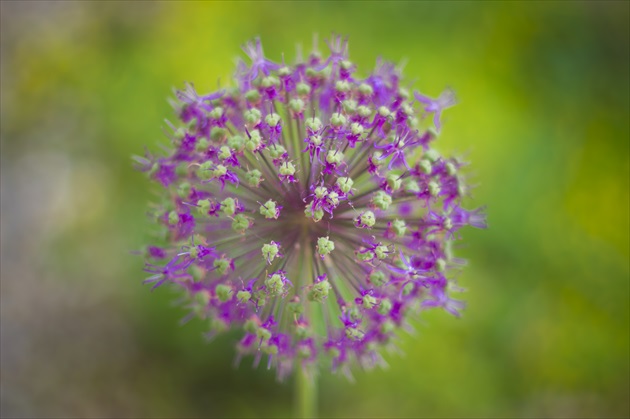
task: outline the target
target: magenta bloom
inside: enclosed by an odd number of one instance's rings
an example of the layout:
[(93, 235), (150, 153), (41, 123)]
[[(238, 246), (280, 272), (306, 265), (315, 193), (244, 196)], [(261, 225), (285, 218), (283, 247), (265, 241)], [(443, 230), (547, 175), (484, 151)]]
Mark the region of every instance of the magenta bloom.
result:
[[(298, 364), (305, 367), (326, 364), (347, 374), (352, 363), (368, 369), (382, 361), (378, 349), (392, 342), (398, 330), (405, 327), (410, 316), (435, 307), (459, 316), (465, 304), (451, 295), (458, 290), (452, 278), (464, 261), (453, 256), (451, 243), (461, 239), (460, 229), (466, 226), (485, 228), (486, 224), (482, 209), (467, 210), (461, 207), (462, 196), (470, 194), (460, 159), (442, 156), (434, 147), (442, 112), (455, 102), (450, 91), (433, 100), (417, 92), (411, 97), (401, 85), (403, 77), (393, 64), (380, 61), (370, 74), (356, 74), (356, 66), (349, 61), (347, 39), (335, 38), (327, 42), (332, 54), (324, 59), (315, 54), (293, 65), (277, 64), (265, 57), (259, 38), (243, 47), (249, 59), (238, 64), (235, 87), (199, 95), (191, 83), (175, 93), (178, 124), (172, 124), (171, 146), (164, 155), (136, 157), (138, 165), (160, 189), (162, 199), (153, 206), (153, 219), (162, 231), (162, 239), (148, 246), (146, 270), (151, 276), (145, 281), (155, 287), (168, 284), (183, 292), (192, 316), (209, 320), (209, 336), (235, 327), (244, 334), (236, 346), (238, 359), (251, 354), (256, 365), (263, 359), (283, 378)], [(433, 115), (433, 126), (422, 126), (427, 114)]]

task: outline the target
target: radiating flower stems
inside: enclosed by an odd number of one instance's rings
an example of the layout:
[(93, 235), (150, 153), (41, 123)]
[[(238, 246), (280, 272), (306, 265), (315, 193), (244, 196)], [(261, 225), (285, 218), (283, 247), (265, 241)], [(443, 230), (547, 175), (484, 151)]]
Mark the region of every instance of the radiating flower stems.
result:
[[(295, 418), (313, 418), (317, 417), (317, 375), (310, 365), (302, 363), (296, 366), (295, 371)], [(301, 250), (301, 256), (300, 271), (307, 274), (314, 271), (313, 260), (311, 256), (309, 246), (303, 246)], [(308, 236), (308, 229), (303, 225), (301, 235)], [(313, 306), (310, 306), (306, 309), (310, 311), (309, 317), (313, 318)]]

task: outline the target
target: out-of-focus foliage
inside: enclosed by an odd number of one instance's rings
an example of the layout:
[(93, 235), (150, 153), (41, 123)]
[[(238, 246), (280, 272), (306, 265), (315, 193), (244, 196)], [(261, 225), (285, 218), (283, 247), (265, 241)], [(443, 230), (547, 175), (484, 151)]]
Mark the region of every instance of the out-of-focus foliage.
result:
[(145, 144), (157, 151), (171, 110), (166, 100), (173, 88), (191, 80), (201, 92), (229, 82), (241, 44), (259, 34), (269, 57), (293, 59), (297, 41), (308, 51), (314, 31), (324, 38), (334, 31), (349, 35), (351, 58), (366, 70), (379, 54), (390, 60), (409, 59), (404, 73), (424, 92), (436, 95), (448, 84), (456, 90), (460, 104), (444, 113), (443, 151), (457, 151), (474, 161), (475, 202), (488, 204), (489, 231), (465, 231), (467, 246), (458, 252), (472, 261), (459, 280), (467, 289), (468, 309), (460, 320), (441, 313), (428, 313), (417, 321), (415, 336), (401, 335), (400, 348), (405, 355), (387, 355), (388, 371), (356, 372), (356, 384), (326, 373), (321, 379), (320, 410), (324, 416), (437, 417), (628, 416), (629, 368), (629, 25), (629, 2), (439, 2), (256, 3), (240, 2), (2, 2), (1, 80), (2, 190), (2, 416), (143, 416), (269, 416), (290, 414), (292, 383), (276, 384), (270, 371), (250, 369), (248, 359), (237, 369), (232, 368), (234, 336), (225, 336), (207, 345), (199, 336), (206, 326), (197, 322), (178, 327), (183, 310), (170, 304), (173, 296), (166, 288), (151, 294), (142, 284), (142, 260), (129, 252), (143, 246), (150, 223), (143, 217), (152, 195), (148, 180), (131, 168), (131, 154), (142, 154)]

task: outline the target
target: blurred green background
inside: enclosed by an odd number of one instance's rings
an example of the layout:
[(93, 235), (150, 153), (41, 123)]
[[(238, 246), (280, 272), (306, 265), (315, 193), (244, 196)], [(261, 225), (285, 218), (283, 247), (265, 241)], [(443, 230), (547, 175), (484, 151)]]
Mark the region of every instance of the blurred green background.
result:
[(400, 335), (401, 355), (385, 355), (390, 369), (356, 373), (356, 384), (325, 372), (321, 379), (320, 408), (323, 417), (628, 417), (629, 413), (629, 2), (345, 2), (1, 2), (1, 7), (1, 160), (2, 176), (1, 401), (3, 417), (263, 417), (291, 415), (292, 382), (277, 384), (271, 371), (250, 369), (250, 359), (234, 370), (232, 346), (238, 335), (225, 335), (208, 344), (200, 337), (205, 326), (198, 321), (179, 327), (184, 310), (172, 304), (174, 295), (165, 288), (153, 293), (143, 285), (142, 259), (129, 253), (143, 245), (151, 228), (145, 214), (152, 193), (146, 178), (133, 170), (130, 156), (165, 142), (163, 120), (173, 116), (167, 101), (173, 87), (192, 80), (202, 93), (229, 81), (242, 43), (260, 34), (267, 55), (279, 61), (282, 51), (291, 60), (298, 41), (308, 50), (314, 32), (325, 38), (333, 31), (350, 36), (350, 56), (365, 77), (379, 55), (394, 61), (409, 59), (404, 74), (426, 93), (436, 96), (446, 85), (455, 88), (460, 104), (447, 112), (439, 149), (468, 154), (477, 187), (474, 204), (488, 204), (489, 231), (467, 230), (461, 255), (471, 260), (460, 281), (467, 289), (468, 308), (460, 320), (441, 312), (428, 312), (416, 322), (416, 336)]

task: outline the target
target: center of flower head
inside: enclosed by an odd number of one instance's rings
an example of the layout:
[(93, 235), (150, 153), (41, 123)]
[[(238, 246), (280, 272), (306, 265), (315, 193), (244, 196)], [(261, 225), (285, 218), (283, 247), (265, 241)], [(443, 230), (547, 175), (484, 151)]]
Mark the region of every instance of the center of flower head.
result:
[[(396, 328), (405, 325), (407, 315), (422, 308), (441, 307), (456, 315), (463, 304), (450, 297), (448, 273), (458, 266), (449, 246), (459, 228), (467, 224), (482, 228), (486, 223), (479, 211), (466, 211), (458, 205), (466, 190), (459, 160), (442, 157), (430, 144), (436, 139), (441, 111), (454, 103), (450, 92), (434, 100), (416, 92), (414, 102), (401, 84), (401, 74), (393, 65), (381, 62), (365, 80), (358, 77), (347, 55), (347, 42), (338, 38), (330, 45), (332, 55), (323, 61), (317, 53), (293, 66), (280, 66), (265, 58), (259, 41), (244, 48), (253, 63), (240, 63), (236, 88), (200, 96), (191, 85), (177, 93), (179, 116), (183, 124), (172, 136), (174, 148), (168, 157), (137, 159), (144, 170), (168, 190), (154, 217), (165, 230), (166, 243), (148, 248), (151, 261), (165, 260), (162, 264), (147, 263), (148, 281), (158, 286), (168, 281), (184, 289), (194, 313), (210, 321), (212, 335), (235, 325), (246, 332), (238, 347), (240, 354), (254, 354), (258, 361), (264, 352), (284, 377), (297, 361), (310, 366), (323, 354), (328, 354), (335, 368), (345, 366), (353, 359), (368, 367), (378, 360), (377, 345), (389, 343)], [(432, 114), (434, 127), (423, 127), (418, 116)]]

